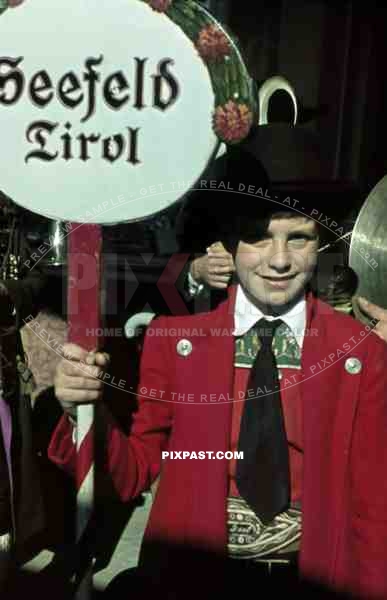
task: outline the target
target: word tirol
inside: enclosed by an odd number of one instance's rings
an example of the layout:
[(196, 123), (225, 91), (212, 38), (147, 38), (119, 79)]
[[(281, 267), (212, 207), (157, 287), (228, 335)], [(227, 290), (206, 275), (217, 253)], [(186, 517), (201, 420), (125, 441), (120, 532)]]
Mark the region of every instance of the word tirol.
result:
[[(170, 58), (160, 59), (155, 73), (147, 73), (148, 58), (134, 57), (134, 73), (132, 85), (122, 70), (118, 70), (103, 78), (97, 68), (103, 64), (104, 55), (85, 59), (83, 73), (79, 75), (73, 71), (66, 72), (54, 83), (47, 70), (39, 70), (27, 81), (22, 69), (24, 57), (0, 57), (0, 109), (12, 107), (27, 94), (32, 105), (43, 111), (52, 103), (56, 101), (69, 110), (74, 110), (84, 104), (85, 112), (79, 122), (86, 123), (94, 116), (99, 108), (98, 101), (98, 91), (107, 109), (118, 111), (129, 107), (140, 111), (150, 107), (164, 112), (174, 104), (179, 96), (180, 88), (178, 81), (171, 71), (174, 61)], [(36, 147), (25, 156), (25, 162), (35, 159), (47, 162), (59, 159), (66, 161), (77, 159), (86, 162), (98, 155), (97, 144), (99, 148), (99, 156), (106, 161), (113, 163), (122, 158), (133, 165), (139, 164), (139, 129), (127, 126), (125, 134), (119, 133), (103, 138), (99, 132), (87, 135), (81, 132), (74, 137), (71, 132), (73, 125), (68, 119), (63, 125), (43, 118), (26, 125), (26, 141)], [(49, 141), (54, 132), (59, 133), (62, 126), (63, 134), (56, 139), (59, 147), (51, 148)], [(151, 98), (147, 101), (145, 97), (145, 82), (147, 77), (151, 78)]]

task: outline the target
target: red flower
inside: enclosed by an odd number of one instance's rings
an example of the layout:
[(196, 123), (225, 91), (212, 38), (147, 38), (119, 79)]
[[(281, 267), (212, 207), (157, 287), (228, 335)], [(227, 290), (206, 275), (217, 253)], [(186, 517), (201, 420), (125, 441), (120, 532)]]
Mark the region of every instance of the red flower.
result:
[(216, 107), (213, 119), (213, 124), (215, 132), (222, 141), (229, 143), (235, 143), (245, 138), (248, 134), (252, 125), (253, 120), (253, 116), (252, 112), (246, 104), (240, 104), (230, 100), (225, 105)]
[(8, 0), (8, 3), (9, 7), (15, 7), (23, 3), (25, 1), (23, 0)]
[(148, 2), (152, 9), (158, 12), (162, 13), (166, 11), (168, 9), (172, 2), (172, 0), (148, 0)]
[(229, 55), (231, 50), (229, 40), (220, 28), (216, 24), (212, 24), (205, 27), (200, 31), (196, 45), (199, 53), (202, 58), (207, 61), (221, 60), (227, 55)]

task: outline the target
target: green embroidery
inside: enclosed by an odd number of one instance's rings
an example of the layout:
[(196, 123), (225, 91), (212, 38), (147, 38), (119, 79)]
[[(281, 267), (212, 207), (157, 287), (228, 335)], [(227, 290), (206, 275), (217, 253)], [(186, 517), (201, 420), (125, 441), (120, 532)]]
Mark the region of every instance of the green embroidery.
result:
[[(301, 351), (297, 341), (290, 327), (284, 322), (277, 330), (274, 338), (273, 349), (276, 359), (278, 368), (292, 368), (301, 369)], [(236, 338), (235, 344), (234, 367), (250, 368), (260, 348), (260, 342), (254, 326), (242, 336)]]
[(236, 338), (235, 342), (235, 346), (234, 365), (237, 367), (251, 367), (258, 352), (260, 347), (260, 342), (257, 333), (253, 327), (242, 336)]
[(274, 338), (274, 346), (273, 348), (277, 363), (278, 368), (301, 368), (301, 351), (298, 343), (290, 327), (284, 322), (278, 329)]

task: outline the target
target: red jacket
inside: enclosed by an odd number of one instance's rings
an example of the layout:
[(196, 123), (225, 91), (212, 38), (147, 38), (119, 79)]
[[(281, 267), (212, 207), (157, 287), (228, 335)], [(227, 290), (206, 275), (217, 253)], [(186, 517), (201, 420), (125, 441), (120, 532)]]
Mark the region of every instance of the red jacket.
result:
[[(307, 304), (307, 327), (302, 354), (303, 382), (301, 386), (304, 432), (303, 513), (300, 570), (305, 577), (370, 600), (387, 598), (387, 345), (354, 319), (338, 313), (323, 303), (309, 296)], [(126, 437), (112, 424), (109, 429), (108, 469), (123, 500), (134, 497), (149, 486), (161, 470), (161, 450), (194, 451), (228, 451), (230, 438), (232, 384), (234, 339), (232, 335), (235, 293), (231, 292), (229, 299), (213, 312), (186, 317), (162, 317), (153, 321), (148, 329), (141, 366), (139, 407), (130, 437)], [(220, 553), (226, 553), (227, 536), (225, 519), (228, 469), (227, 460), (168, 460), (163, 461), (161, 479), (151, 512), (144, 540), (154, 540), (192, 546)], [(49, 449), (50, 459), (69, 469), (74, 469), (75, 452), (68, 423), (64, 418), (56, 430)], [(180, 339), (190, 339), (193, 350), (185, 357), (176, 350)], [(210, 401), (210, 394), (226, 399), (222, 402)], [(348, 358), (356, 358), (355, 365), (348, 363)], [(188, 401), (188, 394), (193, 394), (193, 402)]]

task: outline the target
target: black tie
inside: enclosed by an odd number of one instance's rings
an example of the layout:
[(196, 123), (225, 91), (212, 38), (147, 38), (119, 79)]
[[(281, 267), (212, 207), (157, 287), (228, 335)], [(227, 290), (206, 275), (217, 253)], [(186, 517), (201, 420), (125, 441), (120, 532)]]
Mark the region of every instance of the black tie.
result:
[(241, 495), (265, 525), (276, 516), (288, 508), (290, 500), (290, 484), (288, 447), (283, 417), (277, 366), (272, 348), (273, 335), (277, 327), (284, 322), (279, 319), (272, 321), (261, 319), (256, 326), (261, 343), (261, 347), (251, 368), (242, 417), (239, 438), (238, 451), (243, 451), (243, 459), (238, 459), (236, 475), (237, 486)]

